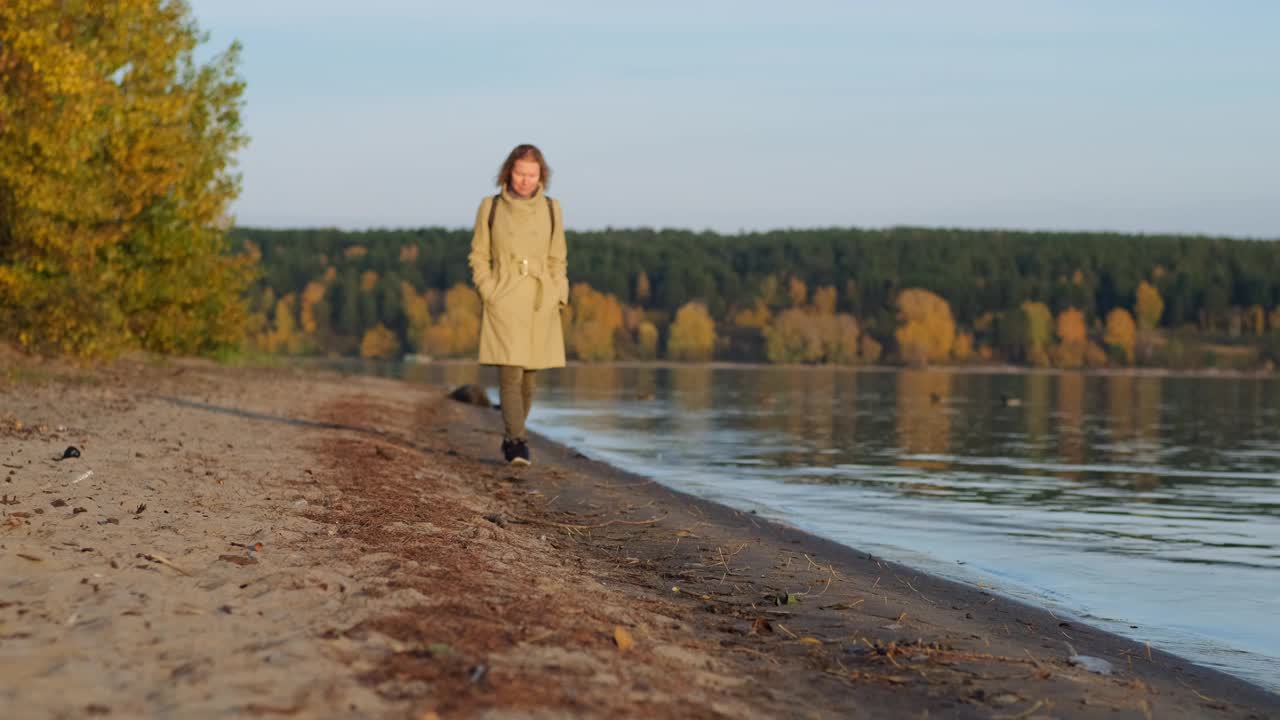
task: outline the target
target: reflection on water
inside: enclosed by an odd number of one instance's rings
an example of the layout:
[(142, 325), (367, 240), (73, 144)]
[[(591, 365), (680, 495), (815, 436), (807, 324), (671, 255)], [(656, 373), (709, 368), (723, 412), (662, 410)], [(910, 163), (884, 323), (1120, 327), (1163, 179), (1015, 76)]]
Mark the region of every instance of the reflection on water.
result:
[[(530, 423), (534, 430), (675, 487), (777, 518), (858, 548), (969, 581), (978, 581), (1251, 679), (1280, 690), (1280, 484), (1280, 380), (1034, 373), (1004, 375), (921, 371), (886, 372), (815, 369), (592, 366), (544, 373)], [(451, 385), (472, 381), (494, 388), (497, 374), (465, 364), (406, 368), (411, 379)]]

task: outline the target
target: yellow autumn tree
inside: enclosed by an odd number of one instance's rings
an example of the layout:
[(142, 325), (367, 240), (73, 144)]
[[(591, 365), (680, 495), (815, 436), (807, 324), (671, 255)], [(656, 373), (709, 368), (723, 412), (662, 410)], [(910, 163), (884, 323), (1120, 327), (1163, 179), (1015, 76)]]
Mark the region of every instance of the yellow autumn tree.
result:
[(651, 297), (651, 288), (650, 281), (647, 275), (644, 271), (640, 271), (637, 276), (635, 286), (635, 300), (642, 306), (647, 305)]
[(361, 358), (378, 359), (390, 359), (399, 354), (399, 342), (394, 333), (380, 323), (366, 331), (360, 345), (360, 354)]
[(854, 364), (858, 358), (860, 328), (856, 319), (847, 314), (816, 313), (793, 308), (781, 312), (765, 330), (765, 355), (771, 363), (807, 363)]
[(615, 359), (614, 335), (623, 325), (622, 307), (615, 296), (598, 292), (585, 283), (578, 283), (573, 286), (571, 294), (573, 311), (567, 343), (571, 352), (580, 359), (592, 362), (607, 362)]
[(1244, 325), (1247, 332), (1254, 335), (1260, 336), (1266, 333), (1266, 313), (1264, 309), (1261, 305), (1253, 305), (1246, 309), (1244, 313)]
[(1136, 326), (1133, 318), (1128, 311), (1122, 308), (1116, 308), (1107, 314), (1104, 341), (1113, 354), (1122, 359), (1127, 363), (1133, 363), (1136, 335)]
[(799, 278), (793, 276), (789, 278), (787, 293), (791, 308), (801, 308), (807, 304), (808, 296), (808, 291), (806, 283)]
[(326, 286), (322, 283), (311, 280), (305, 287), (301, 295), (300, 320), (303, 334), (314, 336), (318, 329), (318, 325), (315, 314), (315, 306), (322, 302), (326, 293)]
[(482, 304), (478, 293), (466, 283), (457, 283), (446, 292), (444, 299), (444, 311), (439, 318), (426, 329), (421, 349), (430, 354), (444, 357), (466, 355), (475, 352), (478, 347)]
[(1068, 308), (1058, 314), (1055, 330), (1060, 342), (1052, 349), (1051, 356), (1054, 366), (1069, 369), (1078, 368), (1084, 364), (1088, 347), (1086, 322), (1083, 312), (1075, 308)]
[(837, 292), (835, 288), (831, 286), (822, 286), (814, 290), (812, 304), (815, 311), (820, 314), (825, 315), (834, 315), (837, 303)]
[(24, 0), (0, 3), (0, 251), (0, 335), (30, 350), (98, 357), (135, 347), (171, 353), (202, 352), (239, 343), (247, 316), (244, 291), (253, 274), (247, 258), (230, 256), (225, 239), (228, 207), (238, 192), (239, 178), (231, 171), (234, 153), (245, 143), (239, 116), (243, 86), (236, 73), (237, 45), (203, 65), (194, 56), (201, 37), (186, 3), (163, 0), (120, 0), (106, 3)]
[(771, 325), (765, 330), (766, 356), (771, 363), (781, 364), (788, 363), (817, 363), (821, 361), (824, 353), (822, 333), (814, 315), (795, 308), (790, 308), (778, 314)]
[(1138, 328), (1144, 330), (1154, 329), (1158, 326), (1164, 307), (1164, 302), (1157, 289), (1145, 280), (1139, 284), (1136, 293), (1135, 313)]
[(823, 361), (828, 364), (851, 365), (858, 361), (860, 329), (857, 319), (847, 313), (834, 314), (818, 314), (818, 318), (823, 350)]
[(640, 359), (649, 360), (656, 358), (659, 335), (657, 328), (652, 322), (645, 320), (639, 324), (637, 331), (637, 340), (638, 352)]
[(431, 324), (430, 306), (426, 295), (417, 293), (414, 287), (408, 282), (402, 281), (400, 287), (401, 291), (402, 305), (407, 322), (406, 338), (411, 348), (416, 352), (421, 353), (425, 351), (427, 331)]
[(975, 354), (974, 345), (974, 337), (972, 333), (958, 331), (955, 336), (951, 351), (952, 358), (960, 362), (967, 362), (971, 360)]
[(880, 360), (883, 350), (882, 344), (869, 335), (864, 333), (859, 343), (859, 348), (860, 360), (866, 364), (874, 364)]
[(911, 287), (900, 292), (897, 299), (898, 315), (898, 329), (894, 332), (901, 358), (909, 365), (917, 366), (947, 360), (955, 338), (956, 328), (949, 304), (939, 296), (927, 290)]
[(295, 317), (296, 309), (296, 296), (291, 293), (275, 300), (269, 290), (262, 297), (263, 305), (270, 305), (270, 310), (259, 315), (255, 313), (255, 320), (252, 324), (255, 333), (248, 337), (248, 344), (251, 349), (262, 352), (274, 354), (298, 354), (303, 351), (305, 340)]
[(1046, 352), (1051, 343), (1054, 330), (1053, 316), (1047, 305), (1037, 301), (1026, 301), (1020, 305), (1027, 322), (1027, 349), (1028, 353), (1037, 348)]
[(735, 313), (733, 317), (734, 326), (763, 329), (768, 326), (772, 318), (771, 312), (763, 299), (756, 299), (751, 307), (742, 309)]
[(716, 340), (715, 325), (705, 305), (696, 301), (685, 304), (677, 311), (674, 322), (670, 325), (667, 347), (667, 356), (673, 360), (694, 361), (705, 361), (712, 357)]

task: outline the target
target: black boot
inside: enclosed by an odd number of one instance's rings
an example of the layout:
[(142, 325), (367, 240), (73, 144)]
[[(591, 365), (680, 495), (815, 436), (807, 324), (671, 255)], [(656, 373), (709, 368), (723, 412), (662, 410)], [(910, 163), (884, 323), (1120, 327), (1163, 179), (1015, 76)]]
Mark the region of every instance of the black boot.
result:
[(523, 440), (518, 440), (504, 439), (502, 445), (502, 451), (505, 459), (509, 464), (523, 466), (530, 464), (530, 458), (527, 443)]
[(515, 450), (516, 458), (510, 462), (516, 465), (522, 465), (526, 466), (531, 464), (531, 460), (530, 451), (526, 440), (521, 439), (516, 441), (516, 445)]

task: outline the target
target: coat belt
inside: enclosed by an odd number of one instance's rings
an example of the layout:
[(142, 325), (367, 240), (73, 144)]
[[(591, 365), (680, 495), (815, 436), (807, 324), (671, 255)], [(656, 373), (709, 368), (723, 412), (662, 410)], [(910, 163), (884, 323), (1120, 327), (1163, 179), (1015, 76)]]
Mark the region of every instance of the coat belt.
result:
[(537, 281), (534, 306), (535, 311), (541, 308), (545, 284), (549, 279), (545, 262), (541, 259), (511, 255), (505, 258), (493, 258), (494, 269), (501, 273), (504, 267), (524, 277), (530, 277)]

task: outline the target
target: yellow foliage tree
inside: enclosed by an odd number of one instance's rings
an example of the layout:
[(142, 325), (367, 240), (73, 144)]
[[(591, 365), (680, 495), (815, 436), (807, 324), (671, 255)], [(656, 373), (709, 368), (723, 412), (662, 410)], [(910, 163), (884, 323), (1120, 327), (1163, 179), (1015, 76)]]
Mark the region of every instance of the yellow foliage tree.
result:
[(415, 352), (422, 353), (426, 348), (426, 338), (428, 329), (431, 325), (431, 318), (427, 296), (423, 294), (418, 294), (415, 289), (409, 282), (401, 281), (401, 288), (402, 305), (407, 321), (407, 340), (410, 346)]
[(323, 300), (326, 293), (326, 287), (323, 283), (312, 281), (305, 286), (301, 296), (300, 318), (303, 332), (307, 335), (315, 335), (318, 329), (315, 314), (315, 306)]
[(826, 363), (844, 365), (850, 365), (856, 363), (858, 359), (860, 328), (856, 319), (848, 314), (822, 314), (818, 315), (823, 347), (823, 359)]
[(918, 366), (933, 362), (946, 360), (949, 356), (955, 338), (956, 328), (949, 304), (939, 296), (927, 290), (915, 288), (900, 291), (897, 300), (899, 326), (895, 333), (902, 359), (913, 366)]
[(647, 275), (644, 271), (640, 271), (637, 276), (635, 290), (635, 300), (642, 306), (647, 304), (651, 297), (651, 288), (649, 279)]
[(783, 311), (765, 331), (766, 347), (766, 357), (773, 363), (816, 363), (853, 364), (858, 360), (859, 336), (860, 329), (855, 318), (846, 314), (819, 314), (792, 308)]
[(820, 314), (827, 315), (834, 315), (837, 303), (837, 292), (835, 288), (831, 286), (824, 286), (816, 289), (813, 294), (813, 306), (815, 311)]
[(399, 342), (394, 333), (380, 323), (365, 332), (360, 345), (360, 354), (362, 358), (377, 359), (389, 359), (399, 354)]
[(1075, 308), (1069, 308), (1059, 313), (1056, 322), (1056, 333), (1060, 341), (1051, 352), (1051, 358), (1054, 366), (1067, 369), (1077, 368), (1084, 364), (1088, 347), (1086, 322), (1083, 312)]
[(789, 280), (788, 287), (788, 296), (790, 303), (790, 307), (797, 308), (803, 307), (807, 303), (808, 295), (807, 285), (804, 281), (796, 277), (792, 276)]
[(1144, 330), (1154, 329), (1158, 326), (1164, 307), (1164, 302), (1157, 289), (1145, 280), (1139, 284), (1136, 294), (1135, 312), (1138, 328)]
[(1029, 355), (1033, 349), (1037, 348), (1046, 353), (1052, 341), (1054, 326), (1052, 313), (1044, 303), (1035, 301), (1027, 301), (1022, 303), (1021, 308), (1027, 321), (1027, 345), (1026, 350)]
[(657, 328), (652, 322), (646, 320), (641, 322), (637, 330), (637, 341), (639, 354), (641, 359), (649, 360), (657, 357), (657, 350), (659, 335)]
[(0, 274), (0, 334), (31, 350), (103, 357), (133, 346), (161, 352), (201, 352), (239, 343), (247, 316), (243, 294), (252, 274), (247, 257), (230, 257), (226, 247), (227, 209), (238, 192), (238, 177), (231, 172), (232, 155), (244, 144), (239, 115), (243, 85), (236, 75), (238, 45), (204, 65), (196, 63), (195, 50), (201, 38), (185, 2), (131, 0), (103, 3), (25, 0), (0, 2)]
[(735, 314), (733, 320), (735, 326), (764, 329), (769, 325), (771, 318), (771, 313), (766, 303), (761, 299), (756, 299), (752, 307), (740, 310)]
[[(256, 334), (250, 337), (252, 347), (259, 351), (276, 354), (298, 354), (304, 349), (304, 339), (295, 320), (295, 310), (296, 296), (291, 293), (274, 301), (271, 311), (269, 323), (263, 315), (261, 320), (255, 322)], [(270, 294), (264, 297), (264, 302), (271, 302)]]
[(765, 330), (766, 346), (766, 356), (771, 363), (817, 363), (822, 360), (824, 353), (822, 333), (814, 315), (795, 308), (790, 308), (779, 313), (772, 324)]
[(705, 305), (698, 302), (690, 302), (681, 307), (676, 313), (675, 320), (670, 327), (667, 348), (667, 356), (673, 360), (696, 361), (709, 360), (713, 353), (716, 340), (715, 325)]
[(1259, 305), (1255, 305), (1245, 309), (1245, 327), (1249, 333), (1260, 336), (1266, 333), (1266, 313), (1263, 307)]
[(1107, 315), (1104, 342), (1115, 353), (1123, 358), (1126, 363), (1133, 363), (1134, 349), (1136, 339), (1136, 324), (1128, 311), (1122, 308), (1115, 308)]
[(881, 357), (883, 349), (882, 345), (872, 337), (870, 335), (864, 334), (861, 339), (860, 343), (860, 357), (863, 363), (873, 364), (879, 361)]
[(974, 337), (972, 333), (966, 332), (957, 332), (952, 345), (951, 354), (954, 359), (960, 362), (967, 362), (973, 358), (974, 354)]
[(573, 311), (568, 340), (569, 349), (580, 359), (595, 362), (612, 361), (615, 357), (614, 335), (623, 325), (623, 314), (621, 305), (615, 296), (598, 292), (585, 283), (578, 283), (573, 286), (571, 295)]
[(1069, 308), (1059, 313), (1056, 323), (1056, 333), (1061, 344), (1071, 344), (1078, 343), (1083, 344), (1087, 342), (1087, 327), (1083, 312), (1075, 308)]
[(437, 321), (429, 326), (423, 334), (422, 349), (433, 355), (449, 357), (465, 355), (475, 352), (478, 347), (482, 304), (478, 293), (466, 283), (458, 283), (445, 292), (444, 311)]

